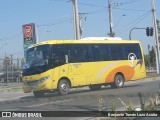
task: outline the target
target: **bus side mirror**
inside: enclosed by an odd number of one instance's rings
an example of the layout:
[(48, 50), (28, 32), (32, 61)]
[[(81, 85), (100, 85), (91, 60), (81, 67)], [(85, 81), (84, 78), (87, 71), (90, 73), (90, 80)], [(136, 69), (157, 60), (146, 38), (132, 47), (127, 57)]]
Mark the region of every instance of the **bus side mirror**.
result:
[(68, 63), (68, 55), (65, 55), (65, 62)]

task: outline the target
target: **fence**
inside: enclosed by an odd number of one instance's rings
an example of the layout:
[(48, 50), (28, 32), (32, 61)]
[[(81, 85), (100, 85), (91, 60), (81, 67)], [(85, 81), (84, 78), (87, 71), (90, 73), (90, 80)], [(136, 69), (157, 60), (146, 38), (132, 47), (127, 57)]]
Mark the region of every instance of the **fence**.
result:
[(22, 80), (22, 71), (24, 62), (23, 62), (24, 60), (20, 58), (13, 59), (12, 57), (6, 57), (2, 59), (1, 57), (0, 62), (0, 82), (2, 83), (6, 83), (13, 82), (11, 83), (16, 82), (21, 82)]

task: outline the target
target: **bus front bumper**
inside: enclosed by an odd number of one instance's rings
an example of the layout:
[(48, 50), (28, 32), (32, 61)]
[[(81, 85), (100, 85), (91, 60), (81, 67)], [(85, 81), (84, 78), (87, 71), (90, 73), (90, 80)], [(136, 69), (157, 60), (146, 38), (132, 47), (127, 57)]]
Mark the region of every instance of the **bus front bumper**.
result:
[(29, 81), (24, 82), (23, 87), (23, 89), (24, 93), (28, 93), (34, 91), (50, 90), (54, 89), (53, 88), (53, 81), (49, 79), (51, 78), (48, 76), (45, 77), (41, 78), (42, 79)]

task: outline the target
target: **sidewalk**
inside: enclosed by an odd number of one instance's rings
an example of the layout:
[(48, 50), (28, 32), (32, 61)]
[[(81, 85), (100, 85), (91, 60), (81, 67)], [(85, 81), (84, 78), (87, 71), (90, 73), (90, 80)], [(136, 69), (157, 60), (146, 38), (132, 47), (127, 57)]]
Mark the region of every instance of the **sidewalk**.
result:
[(3, 101), (10, 100), (19, 99), (20, 97), (24, 97), (32, 94), (26, 94), (23, 92), (22, 85), (24, 84), (20, 83), (6, 83), (8, 84), (4, 83), (0, 83), (0, 94), (1, 92), (0, 97), (0, 102)]
[(16, 91), (5, 92), (7, 91), (3, 92), (2, 93), (0, 96), (0, 103), (2, 101), (15, 100), (20, 98), (23, 97), (28, 96), (33, 94), (29, 93), (31, 94), (26, 93), (28, 94), (24, 93), (21, 89), (21, 91), (18, 91), (14, 92)]
[(22, 90), (23, 83), (19, 82), (21, 83), (6, 83), (8, 84), (4, 83), (0, 83), (0, 92), (10, 92), (14, 91), (14, 92)]

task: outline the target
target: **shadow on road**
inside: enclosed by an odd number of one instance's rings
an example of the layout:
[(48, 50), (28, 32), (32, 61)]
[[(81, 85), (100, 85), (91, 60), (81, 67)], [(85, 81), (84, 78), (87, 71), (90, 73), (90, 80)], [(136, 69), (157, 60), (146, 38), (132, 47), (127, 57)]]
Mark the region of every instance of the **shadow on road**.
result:
[[(122, 88), (116, 88), (114, 89), (110, 87), (106, 86), (102, 86), (102, 89), (94, 91), (92, 91), (88, 88), (89, 89), (78, 88), (70, 91), (68, 95), (61, 96), (57, 93), (59, 92), (47, 93), (46, 93), (44, 97), (38, 98), (37, 98), (33, 95), (21, 97), (20, 100), (28, 100), (43, 99), (48, 99), (53, 98), (57, 99), (57, 98), (61, 99), (72, 98), (78, 98), (87, 96), (90, 97), (97, 95), (102, 94), (106, 95), (110, 97), (117, 97), (118, 93), (121, 93), (122, 90), (122, 93), (124, 89), (127, 88), (132, 88), (142, 86), (140, 85), (126, 85)], [(115, 95), (110, 93), (115, 92), (116, 92)], [(130, 97), (133, 97), (133, 93), (132, 96)], [(137, 92), (136, 95), (137, 97)], [(104, 92), (105, 91), (107, 92)], [(130, 93), (129, 94), (130, 96)]]

